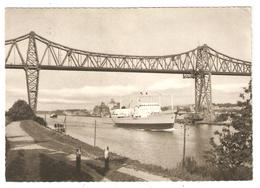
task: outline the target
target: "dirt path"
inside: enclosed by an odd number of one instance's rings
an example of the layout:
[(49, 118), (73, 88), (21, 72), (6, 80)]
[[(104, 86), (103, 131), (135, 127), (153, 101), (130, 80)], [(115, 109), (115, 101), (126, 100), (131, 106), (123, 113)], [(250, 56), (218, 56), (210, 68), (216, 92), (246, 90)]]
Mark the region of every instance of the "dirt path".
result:
[[(84, 172), (86, 168), (82, 169), (84, 171), (79, 178), (75, 172), (75, 155), (52, 149), (44, 147), (39, 144), (20, 127), (20, 122), (13, 122), (6, 126), (6, 138), (10, 145), (10, 147), (6, 155), (6, 177), (7, 181), (50, 181), (54, 180), (59, 181), (59, 180), (64, 181), (89, 181), (101, 180), (103, 177), (99, 175), (92, 169), (87, 169), (88, 174)], [(59, 169), (52, 169), (57, 167), (62, 167)], [(65, 168), (68, 171), (62, 172)], [(86, 159), (86, 156), (81, 158)]]
[(124, 173), (140, 178), (146, 181), (172, 181), (171, 179), (156, 175), (153, 175), (153, 174), (142, 171), (129, 168), (125, 167), (121, 167), (118, 171)]
[(6, 136), (7, 140), (14, 143), (16, 142), (20, 142), (22, 144), (15, 144), (15, 146), (10, 150), (25, 150), (40, 149), (44, 149), (52, 151), (54, 151), (47, 148), (41, 146), (35, 143), (34, 139), (25, 132), (20, 126), (20, 122), (16, 121), (9, 124), (6, 128)]

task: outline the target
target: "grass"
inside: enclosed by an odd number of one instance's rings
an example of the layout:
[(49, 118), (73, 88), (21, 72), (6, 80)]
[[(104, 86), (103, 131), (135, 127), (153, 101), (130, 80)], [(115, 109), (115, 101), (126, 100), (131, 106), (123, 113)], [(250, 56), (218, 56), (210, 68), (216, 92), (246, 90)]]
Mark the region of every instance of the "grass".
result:
[[(199, 170), (195, 172), (188, 170), (194, 168), (194, 167), (189, 164), (187, 164), (185, 169), (182, 168), (182, 164), (180, 163), (178, 164), (176, 168), (168, 169), (163, 168), (159, 166), (149, 164), (145, 164), (138, 162), (140, 161), (136, 161), (130, 160), (132, 161), (128, 163), (131, 164), (134, 169), (148, 171), (148, 172), (152, 172), (153, 174), (169, 178), (174, 181), (183, 181), (181, 180), (190, 181), (207, 181), (212, 180), (212, 178), (206, 174), (201, 174)], [(201, 167), (196, 165), (196, 167), (197, 169), (202, 168)]]
[(93, 181), (93, 178), (89, 175), (87, 173), (81, 172), (80, 176), (76, 171), (75, 167), (72, 167), (66, 163), (62, 161), (56, 161), (49, 157), (49, 156), (42, 154), (40, 154), (39, 157), (41, 162), (40, 163), (40, 176), (43, 182), (44, 181)]
[[(82, 172), (80, 176), (76, 173), (75, 167), (72, 166), (62, 161), (58, 160), (54, 160), (47, 155), (36, 150), (19, 150), (17, 151), (9, 151), (8, 161), (6, 167), (6, 180), (15, 182), (26, 181), (42, 181), (40, 182), (49, 181), (47, 182), (54, 181), (91, 181), (94, 179), (86, 173)], [(30, 163), (30, 165), (27, 164)]]
[(8, 161), (12, 161), (9, 163), (7, 161), (6, 166), (6, 180), (9, 181), (22, 181), (27, 178), (25, 178), (25, 171), (24, 166), (25, 168), (24, 161), (24, 152), (20, 151), (15, 154), (10, 154), (8, 157)]
[[(175, 169), (166, 169), (156, 165), (140, 163), (140, 161), (121, 156), (115, 153), (111, 153), (110, 170), (105, 176), (113, 181), (141, 181), (140, 179), (117, 171), (120, 167), (124, 166), (138, 170), (141, 170), (150, 173), (168, 178), (174, 181), (184, 180), (187, 181), (198, 181), (221, 180), (235, 180), (241, 178), (240, 174), (247, 174), (250, 169), (238, 169), (231, 178), (229, 174), (230, 179), (222, 178), (231, 172), (223, 172), (223, 171), (214, 169), (208, 166), (198, 165), (195, 159), (188, 157), (185, 160), (185, 169), (180, 162)], [(98, 147), (94, 147), (70, 136), (56, 132), (48, 128), (29, 120), (21, 121), (21, 126), (30, 136), (34, 138), (36, 143), (44, 147), (64, 152), (68, 154), (75, 154), (75, 149), (81, 147), (82, 155), (89, 157), (89, 160), (83, 160), (84, 165), (94, 170), (102, 176), (105, 175), (103, 171), (104, 167), (103, 150)], [(48, 155), (41, 155), (40, 157), (44, 166), (49, 166), (50, 170), (52, 166), (56, 166), (56, 168), (49, 171), (43, 168), (40, 176), (42, 181), (93, 181), (97, 181), (92, 179), (86, 174), (83, 179), (75, 177), (71, 174), (64, 174), (54, 170), (57, 168), (63, 169), (62, 172), (67, 171), (61, 167), (64, 166), (69, 169), (66, 165), (49, 158)], [(12, 160), (20, 162), (15, 162), (13, 166), (21, 166), (23, 160), (22, 153), (19, 153), (17, 158)], [(12, 178), (15, 171), (15, 168), (11, 165), (7, 174)], [(18, 179), (24, 179), (23, 175), (18, 175)], [(22, 173), (22, 168), (19, 167), (18, 174)], [(11, 147), (7, 141), (6, 145), (7, 149)], [(54, 179), (47, 177), (48, 173)], [(63, 156), (61, 160), (65, 160), (65, 156)], [(73, 172), (74, 166), (69, 172)], [(46, 163), (43, 161), (49, 161)], [(51, 163), (51, 166), (47, 165)], [(60, 173), (63, 176), (59, 176)]]
[[(98, 165), (103, 165), (103, 150), (97, 147), (94, 147), (70, 136), (59, 133), (39, 125), (34, 122), (30, 121), (22, 121), (21, 126), (30, 136), (34, 138), (37, 143), (38, 144), (45, 147), (66, 152), (67, 153), (74, 153), (75, 155), (76, 148), (77, 148), (81, 147), (81, 151), (82, 155), (95, 159), (98, 163)], [(120, 166), (126, 162), (127, 158), (118, 155), (114, 153), (111, 153), (110, 158), (110, 166), (115, 167)]]
[[(182, 180), (189, 181), (229, 180), (238, 180), (246, 174), (249, 174), (247, 180), (252, 179), (252, 169), (238, 169), (233, 173), (219, 170), (206, 166), (198, 165), (195, 159), (188, 157), (185, 160), (185, 169), (180, 162), (175, 169), (166, 169), (156, 165), (140, 163), (140, 161), (121, 156), (115, 153), (111, 153), (110, 170), (106, 175), (106, 177), (113, 181), (143, 181), (140, 179), (117, 171), (117, 169), (123, 166), (143, 171), (168, 178), (174, 181), (178, 181)], [(30, 151), (28, 156), (28, 151), (16, 151), (16, 153), (10, 152), (12, 145), (6, 139), (6, 153), (8, 153), (6, 167), (6, 179), (9, 181), (97, 181), (87, 174), (82, 174), (82, 176), (75, 176), (75, 166), (61, 162), (65, 160), (65, 156), (59, 156), (60, 160), (58, 160), (49, 157), (49, 155), (42, 153), (37, 155)], [(83, 161), (84, 165), (94, 170), (102, 176), (104, 175), (103, 170), (104, 167), (103, 150), (97, 147), (92, 146), (70, 136), (56, 132), (46, 127), (42, 126), (31, 120), (26, 120), (21, 122), (21, 126), (30, 136), (34, 138), (35, 142), (41, 146), (70, 154), (75, 153), (76, 148), (81, 147), (82, 155), (89, 157), (91, 159)], [(28, 171), (24, 169), (25, 164), (24, 160), (30, 158), (33, 162), (34, 158), (39, 158), (41, 162), (40, 174), (34, 178), (25, 176)]]
[[(81, 147), (82, 153), (85, 157), (86, 155), (94, 160), (85, 161), (85, 164), (95, 169), (98, 173), (102, 174), (103, 164), (103, 150), (97, 147), (94, 147), (70, 136), (56, 132), (45, 127), (38, 125), (31, 121), (23, 121), (20, 126), (41, 145), (45, 147), (51, 148), (56, 150), (60, 150), (64, 151), (68, 153), (75, 153), (75, 148)], [(148, 172), (157, 175), (169, 178), (174, 181), (179, 180), (190, 180), (194, 181), (199, 180), (210, 180), (211, 178), (195, 174), (188, 171), (183, 171), (183, 169), (179, 167), (172, 169), (166, 169), (162, 167), (156, 165), (148, 164), (141, 163), (140, 161), (121, 156), (115, 153), (111, 153), (110, 157), (111, 157), (110, 163), (111, 171), (115, 173), (110, 175), (112, 179), (116, 180), (120, 179), (121, 181), (125, 179), (132, 180), (135, 178), (131, 177), (131, 178), (124, 174), (119, 175), (119, 172), (116, 172), (116, 170), (124, 165), (126, 165), (131, 168)], [(120, 176), (125, 178), (117, 178)], [(137, 181), (139, 179), (135, 179)]]
[[(104, 172), (103, 151), (99, 148), (90, 146), (67, 135), (61, 134), (49, 129), (29, 120), (21, 121), (21, 127), (32, 137), (33, 137), (36, 143), (46, 148), (64, 152), (59, 154), (50, 154), (50, 151), (46, 150), (7, 150), (6, 165), (6, 180), (9, 181), (99, 181), (103, 178)], [(120, 167), (126, 162), (126, 158), (112, 153), (110, 163), (110, 170), (106, 176), (113, 181), (141, 181), (138, 178), (116, 171)], [(80, 176), (75, 172), (75, 161), (70, 162), (68, 163), (65, 155), (70, 154), (75, 154), (75, 148), (81, 147), (83, 155), (91, 158), (88, 160), (82, 160), (82, 169), (93, 169), (96, 173), (95, 177), (93, 178), (87, 173), (82, 172)], [(18, 144), (21, 144), (21, 141), (16, 143), (7, 141), (6, 144), (8, 149), (14, 147)], [(40, 169), (32, 170), (37, 167)], [(38, 174), (34, 172), (39, 170)]]

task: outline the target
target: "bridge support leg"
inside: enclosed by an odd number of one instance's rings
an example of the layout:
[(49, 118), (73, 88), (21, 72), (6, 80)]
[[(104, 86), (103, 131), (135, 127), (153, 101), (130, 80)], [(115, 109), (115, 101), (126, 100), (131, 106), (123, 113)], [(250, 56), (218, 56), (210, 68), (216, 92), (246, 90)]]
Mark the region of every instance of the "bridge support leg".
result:
[(209, 66), (208, 55), (208, 47), (205, 45), (199, 48), (197, 54), (196, 70), (195, 77), (195, 112), (204, 114), (204, 119), (211, 121), (212, 119), (212, 102), (211, 81), (211, 74)]
[(36, 112), (37, 108), (38, 91), (39, 83), (39, 62), (38, 57), (36, 44), (35, 39), (35, 34), (32, 32), (31, 31), (29, 38), (28, 48), (27, 52), (27, 56), (24, 68), (26, 76), (27, 89), (28, 99), (29, 104), (33, 111)]
[(204, 115), (204, 119), (211, 121), (212, 119), (212, 101), (211, 82), (211, 74), (209, 73), (205, 74), (202, 74), (196, 75), (195, 80), (195, 112), (198, 113), (203, 113)]

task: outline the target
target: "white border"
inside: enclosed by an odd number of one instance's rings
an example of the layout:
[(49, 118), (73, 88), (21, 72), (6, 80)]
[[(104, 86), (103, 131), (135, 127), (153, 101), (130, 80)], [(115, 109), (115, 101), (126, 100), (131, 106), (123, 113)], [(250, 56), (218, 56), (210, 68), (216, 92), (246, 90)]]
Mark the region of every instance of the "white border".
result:
[[(25, 1), (17, 0), (6, 0), (0, 2), (1, 7), (0, 12), (0, 34), (1, 38), (0, 43), (2, 47), (0, 51), (1, 64), (0, 65), (0, 98), (1, 106), (0, 104), (1, 120), (1, 132), (0, 130), (1, 138), (1, 145), (0, 182), (0, 187), (20, 187), (26, 186), (26, 188), (35, 188), (35, 186), (42, 188), (47, 186), (51, 186), (55, 187), (59, 186), (68, 187), (75, 186), (85, 188), (94, 186), (116, 187), (155, 187), (159, 186), (168, 187), (206, 187), (211, 186), (218, 187), (226, 186), (246, 187), (244, 186), (256, 187), (259, 181), (259, 142), (259, 130), (260, 122), (256, 115), (260, 112), (259, 101), (260, 99), (258, 82), (260, 74), (256, 71), (260, 71), (260, 62), (259, 53), (260, 55), (259, 40), (260, 31), (259, 29), (260, 7), (258, 1), (232, 0), (227, 1), (225, 0), (217, 1), (207, 0), (187, 0), (183, 1), (179, 0), (174, 1), (168, 0), (152, 0), (148, 1), (134, 0), (125, 1), (121, 0), (98, 0), (94, 1), (84, 0), (23, 0)], [(5, 183), (5, 155), (4, 146), (5, 142), (4, 131), (5, 90), (4, 49), (4, 24), (4, 8), (7, 7), (209, 7), (212, 6), (252, 6), (252, 24), (253, 28), (252, 33), (253, 40), (252, 44), (253, 80), (253, 112), (254, 154), (254, 181), (234, 182), (181, 182), (135, 183), (36, 183)]]

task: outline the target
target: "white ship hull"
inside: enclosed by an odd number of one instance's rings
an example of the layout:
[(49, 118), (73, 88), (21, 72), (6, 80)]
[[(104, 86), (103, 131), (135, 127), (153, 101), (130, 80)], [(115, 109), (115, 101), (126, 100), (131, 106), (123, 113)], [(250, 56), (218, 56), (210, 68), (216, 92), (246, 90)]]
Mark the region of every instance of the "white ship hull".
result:
[(161, 114), (154, 114), (147, 117), (140, 117), (136, 118), (132, 117), (125, 117), (121, 118), (117, 117), (112, 117), (112, 119), (115, 125), (121, 127), (130, 128), (149, 129), (166, 129), (173, 128), (175, 119), (175, 114), (165, 114), (159, 113)]

